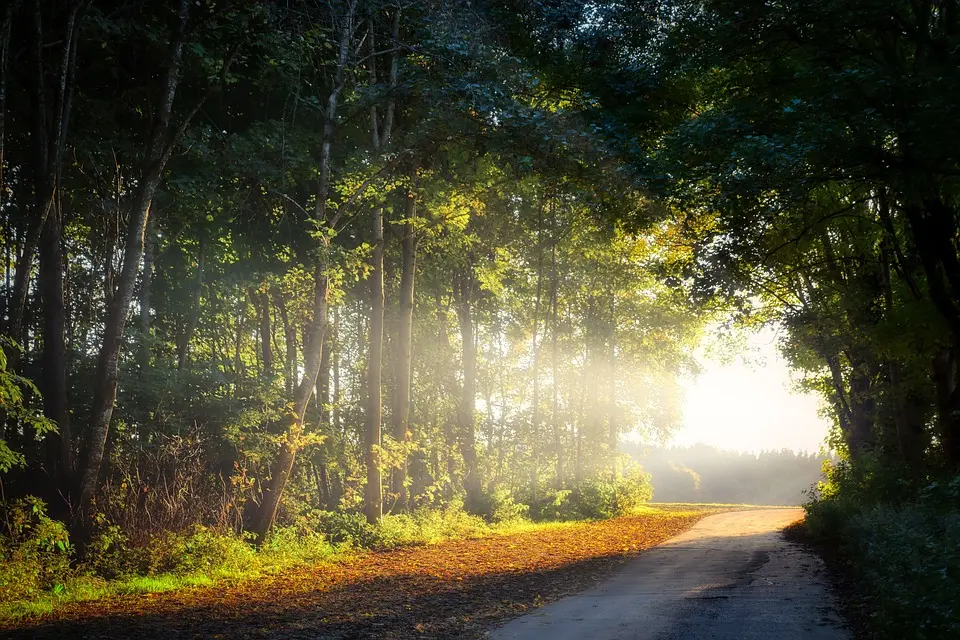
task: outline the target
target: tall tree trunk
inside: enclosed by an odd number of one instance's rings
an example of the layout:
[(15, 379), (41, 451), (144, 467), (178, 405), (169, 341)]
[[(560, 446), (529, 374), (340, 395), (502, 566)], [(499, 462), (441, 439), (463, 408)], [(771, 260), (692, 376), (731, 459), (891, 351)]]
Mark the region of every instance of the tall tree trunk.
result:
[(143, 263), (143, 272), (141, 276), (140, 303), (139, 315), (140, 343), (138, 353), (138, 363), (141, 369), (148, 367), (150, 362), (151, 340), (151, 320), (150, 316), (152, 289), (157, 243), (156, 221), (154, 217), (149, 217), (145, 229)]
[[(328, 310), (329, 282), (328, 272), (330, 267), (324, 259), (318, 259), (314, 273), (313, 317), (310, 324), (307, 342), (304, 346), (304, 372), (297, 389), (288, 418), (288, 428), (269, 482), (251, 528), (261, 542), (273, 526), (284, 489), (294, 467), (297, 452), (302, 443), (304, 419), (309, 401), (315, 389), (320, 368)], [(325, 231), (335, 230), (339, 214), (328, 221), (326, 210), (329, 188), (331, 146), (335, 128), (339, 95), (342, 90), (354, 27), (357, 0), (349, 0), (345, 12), (338, 20), (339, 35), (338, 60), (333, 80), (333, 85), (324, 114), (324, 126), (321, 147), (320, 176), (316, 198), (314, 219)], [(323, 234), (321, 241), (324, 256), (329, 248), (330, 234)]]
[[(22, 340), (30, 275), (42, 232), (53, 206), (71, 113), (77, 40), (82, 3), (72, 2), (68, 8), (62, 44), (61, 62), (58, 71), (56, 91), (51, 102), (47, 94), (46, 77), (43, 53), (45, 47), (41, 5), (40, 0), (34, 0), (31, 17), (30, 76), (32, 80), (31, 105), (32, 114), (31, 133), (33, 150), (34, 206), (16, 265), (5, 333), (16, 340)], [(8, 356), (8, 366), (12, 371), (18, 368), (19, 353), (14, 350)]]
[(47, 437), (49, 473), (57, 490), (69, 501), (68, 494), (73, 467), (71, 428), (67, 392), (67, 355), (65, 345), (64, 271), (65, 266), (62, 245), (62, 212), (58, 206), (48, 217), (41, 240), (40, 253), (39, 284), (43, 307), (43, 342), (41, 386), (45, 415), (57, 424), (58, 432)]
[[(394, 439), (406, 447), (412, 436), (409, 423), (411, 387), (412, 357), (412, 337), (417, 238), (413, 220), (416, 213), (416, 195), (412, 190), (407, 193), (405, 212), (405, 222), (402, 233), (402, 258), (397, 342), (395, 406), (392, 415), (392, 429)], [(407, 461), (405, 456), (399, 466), (393, 470), (391, 481), (391, 490), (397, 497), (398, 505), (404, 509), (407, 505), (406, 485)]]
[(454, 283), (454, 293), (461, 337), (463, 381), (461, 397), (457, 414), (460, 446), (465, 468), (463, 483), (466, 494), (466, 507), (469, 511), (478, 512), (482, 506), (482, 482), (480, 478), (476, 446), (475, 421), (477, 348), (473, 315), (473, 304), (476, 286), (472, 263), (457, 272)]
[(539, 486), (538, 468), (539, 464), (539, 446), (541, 414), (540, 399), (540, 362), (539, 323), (543, 287), (542, 222), (543, 209), (544, 205), (541, 199), (537, 217), (537, 257), (536, 288), (532, 335), (533, 371), (532, 415), (531, 420), (531, 491), (533, 507), (536, 508)]
[(365, 491), (364, 512), (369, 523), (376, 523), (382, 515), (382, 485), (379, 451), (381, 440), (382, 418), (382, 356), (384, 309), (383, 254), (383, 235), (382, 208), (376, 207), (373, 214), (373, 239), (372, 272), (370, 276), (370, 296), (371, 308), (367, 370), (367, 399), (366, 426), (364, 438), (364, 455), (367, 477)]
[(261, 351), (261, 374), (264, 379), (268, 379), (272, 377), (273, 371), (273, 353), (272, 344), (273, 328), (270, 310), (270, 302), (268, 294), (263, 291), (255, 292), (255, 299), (259, 320), (259, 326), (258, 330), (259, 334)]
[(284, 336), (285, 351), (284, 368), (284, 388), (288, 397), (292, 397), (294, 388), (294, 379), (297, 369), (297, 345), (296, 328), (288, 314), (283, 292), (277, 287), (272, 287), (271, 292), (280, 315)]
[(608, 414), (608, 444), (612, 476), (616, 479), (619, 475), (618, 455), (619, 433), (619, 410), (617, 396), (616, 328), (616, 296), (614, 292), (611, 296), (610, 308), (609, 343), (608, 384), (609, 401)]
[(201, 312), (201, 301), (204, 273), (205, 251), (205, 238), (202, 231), (199, 241), (196, 276), (194, 286), (192, 304), (189, 319), (178, 344), (178, 370), (184, 370), (189, 354), (189, 349), (200, 320)]
[(551, 222), (552, 239), (553, 243), (551, 255), (551, 293), (550, 297), (551, 313), (551, 361), (552, 395), (551, 422), (556, 459), (555, 489), (562, 489), (564, 485), (564, 455), (559, 418), (558, 340), (558, 308), (559, 276), (557, 262), (557, 246), (558, 242), (556, 224), (556, 206), (553, 207)]
[(153, 199), (162, 177), (163, 170), (172, 150), (170, 138), (172, 109), (180, 77), (180, 71), (186, 26), (190, 4), (189, 0), (181, 0), (176, 28), (172, 37), (162, 92), (145, 152), (142, 170), (131, 204), (119, 285), (112, 305), (108, 310), (96, 372), (94, 394), (86, 453), (80, 481), (80, 507), (77, 511), (77, 524), (85, 524), (85, 519), (92, 516), (91, 505), (96, 491), (118, 387), (120, 350), (127, 317), (143, 249), (143, 236)]
[(331, 364), (332, 338), (329, 327), (325, 334), (324, 345), (322, 351), (320, 369), (317, 380), (316, 395), (321, 429), (324, 434), (329, 434), (331, 431), (331, 412), (330, 408), (331, 404), (330, 392), (331, 388)]
[[(0, 315), (0, 323), (6, 318), (10, 288), (10, 271), (11, 245), (13, 241), (12, 225), (10, 219), (10, 213), (4, 203), (4, 196), (7, 192), (5, 184), (6, 115), (6, 101), (8, 77), (9, 48), (13, 18), (13, 13), (17, 3), (8, 1), (4, 14), (3, 20), (0, 24), (0, 210), (4, 215), (4, 282), (5, 286)], [(0, 437), (2, 437), (3, 427), (2, 420), (0, 420)]]
[(328, 292), (327, 264), (321, 264), (316, 267), (314, 278), (313, 316), (308, 332), (308, 339), (304, 349), (305, 359), (304, 372), (297, 388), (293, 402), (288, 404), (286, 433), (281, 443), (279, 454), (272, 470), (270, 479), (264, 488), (261, 503), (255, 515), (251, 529), (259, 541), (263, 540), (274, 524), (282, 495), (294, 467), (297, 453), (301, 446), (304, 434), (304, 421), (308, 405), (314, 391), (319, 372), (326, 324)]

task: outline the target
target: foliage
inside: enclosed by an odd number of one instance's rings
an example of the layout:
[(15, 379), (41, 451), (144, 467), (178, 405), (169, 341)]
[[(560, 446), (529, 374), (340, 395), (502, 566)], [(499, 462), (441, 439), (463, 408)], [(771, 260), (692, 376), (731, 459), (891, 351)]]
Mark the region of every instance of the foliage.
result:
[[(4, 419), (25, 432), (31, 429), (38, 437), (56, 431), (56, 425), (30, 404), (29, 398), (39, 398), (39, 391), (32, 381), (9, 370), (7, 352), (18, 354), (21, 346), (6, 336), (0, 335), (0, 409), (4, 414)], [(12, 449), (3, 437), (0, 437), (0, 474), (8, 472), (12, 469), (22, 467), (27, 463), (23, 454)]]
[[(516, 501), (515, 497), (511, 491), (504, 487), (497, 487), (487, 495), (487, 501), (486, 514), (492, 524), (501, 524), (527, 521), (530, 509), (529, 505)], [(541, 518), (544, 515), (541, 510)]]
[(66, 528), (61, 522), (51, 519), (47, 514), (45, 505), (40, 500), (27, 498), (0, 504), (3, 517), (0, 533), (0, 603), (35, 598), (45, 591), (62, 590), (64, 584), (72, 574), (70, 561), (73, 551)]
[(652, 498), (653, 488), (649, 474), (635, 466), (614, 478), (599, 476), (582, 483), (573, 497), (572, 510), (580, 517), (590, 519), (603, 519), (631, 514)]
[[(256, 632), (261, 618), (240, 614), (252, 608), (270, 620), (274, 632), (302, 632), (312, 624), (323, 625), (324, 633), (334, 629), (350, 636), (407, 636), (420, 624), (421, 633), (451, 638), (478, 630), (478, 621), (499, 621), (590, 586), (629, 558), (689, 528), (712, 509), (696, 508), (679, 511), (651, 509), (642, 515), (598, 522), (533, 524), (500, 530), (493, 536), (445, 541), (426, 547), (397, 549), (374, 554), (352, 553), (322, 567), (291, 568), (267, 579), (238, 581), (211, 589), (195, 589), (158, 598), (124, 598), (107, 610), (104, 602), (77, 603), (61, 613), (81, 634), (98, 635), (116, 620), (111, 616), (137, 614), (131, 624), (146, 637), (161, 637), (173, 628), (189, 627), (194, 634), (243, 636)], [(135, 584), (140, 590), (169, 589), (174, 581), (156, 579)], [(27, 634), (33, 631), (35, 620), (20, 620), (19, 625)], [(0, 618), (0, 630), (6, 631), (12, 622)], [(316, 613), (336, 611), (337, 619)], [(436, 514), (438, 521), (449, 518)]]
[(643, 467), (651, 476), (655, 499), (659, 502), (690, 502), (768, 505), (799, 505), (806, 501), (808, 492), (822, 477), (822, 465), (830, 457), (787, 450), (777, 451), (763, 451), (757, 454), (747, 452), (727, 451), (701, 444), (688, 447), (624, 447)]
[(951, 637), (960, 632), (960, 577), (960, 512), (956, 509), (960, 495), (960, 477), (919, 487), (907, 485), (895, 471), (876, 467), (864, 475), (841, 464), (831, 470), (829, 482), (821, 486), (817, 495), (807, 506), (807, 528), (818, 539), (839, 549), (855, 578), (856, 594), (871, 611), (868, 623), (873, 633), (880, 638), (928, 638)]

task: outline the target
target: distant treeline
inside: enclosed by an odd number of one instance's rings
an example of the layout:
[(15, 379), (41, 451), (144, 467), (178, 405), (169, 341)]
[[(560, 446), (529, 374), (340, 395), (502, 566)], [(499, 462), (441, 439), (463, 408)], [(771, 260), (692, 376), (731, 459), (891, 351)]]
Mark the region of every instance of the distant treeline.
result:
[(651, 474), (655, 502), (670, 502), (744, 503), (766, 505), (797, 505), (806, 501), (806, 492), (820, 480), (824, 455), (801, 453), (786, 449), (778, 451), (765, 451), (759, 454), (725, 450), (702, 444), (689, 447), (643, 447), (639, 445), (625, 445), (625, 451), (641, 463), (646, 471)]

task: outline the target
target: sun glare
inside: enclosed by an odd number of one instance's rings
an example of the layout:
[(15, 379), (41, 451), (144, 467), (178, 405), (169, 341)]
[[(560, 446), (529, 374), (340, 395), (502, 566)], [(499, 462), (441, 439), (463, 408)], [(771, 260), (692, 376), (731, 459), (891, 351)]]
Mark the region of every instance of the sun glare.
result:
[(829, 422), (819, 415), (820, 400), (815, 395), (800, 393), (793, 389), (789, 367), (777, 351), (775, 331), (766, 330), (748, 336), (748, 354), (734, 358), (732, 362), (723, 362), (707, 354), (704, 348), (697, 349), (697, 358), (703, 371), (698, 377), (684, 380), (683, 426), (670, 441), (671, 445), (683, 446), (702, 443), (725, 449), (755, 452), (787, 448), (799, 451), (815, 452), (820, 449), (829, 428)]

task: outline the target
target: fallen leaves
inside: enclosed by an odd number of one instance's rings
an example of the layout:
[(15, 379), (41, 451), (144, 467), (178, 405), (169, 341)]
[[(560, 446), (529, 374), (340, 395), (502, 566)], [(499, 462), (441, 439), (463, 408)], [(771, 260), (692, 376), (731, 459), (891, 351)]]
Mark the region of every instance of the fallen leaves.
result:
[(290, 572), (257, 581), (225, 586), (188, 589), (154, 596), (130, 596), (70, 605), (44, 620), (5, 629), (16, 637), (45, 638), (95, 637), (100, 638), (266, 638), (272, 640), (303, 638), (478, 638), (488, 626), (590, 586), (624, 560), (692, 526), (704, 513), (685, 512), (648, 514), (507, 535), (447, 542), (432, 546), (360, 554), (345, 562)]

